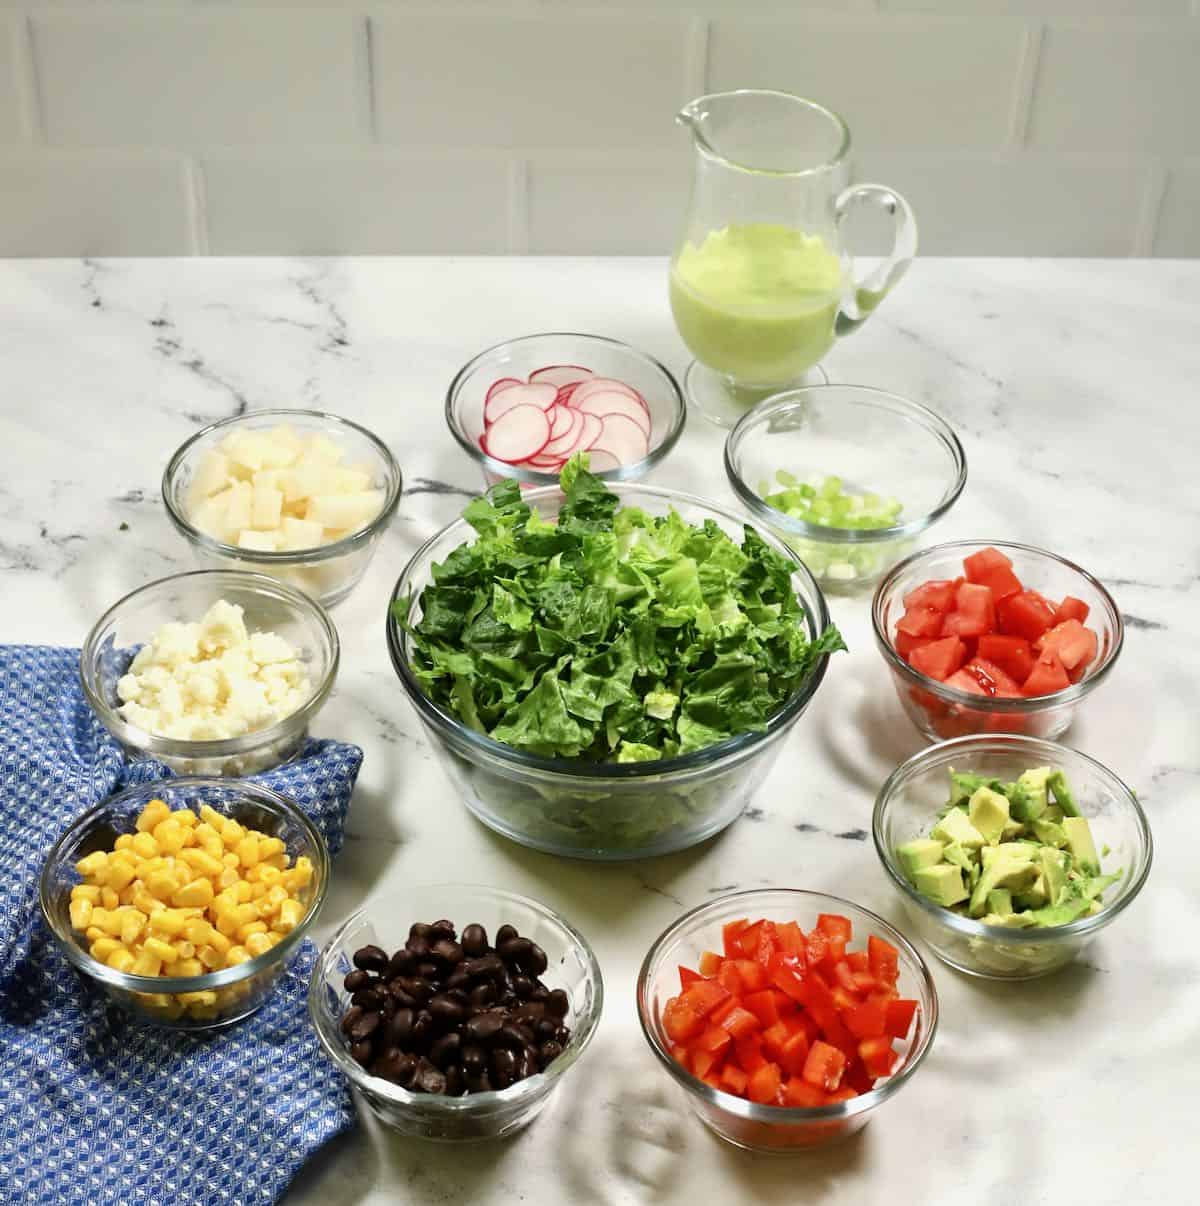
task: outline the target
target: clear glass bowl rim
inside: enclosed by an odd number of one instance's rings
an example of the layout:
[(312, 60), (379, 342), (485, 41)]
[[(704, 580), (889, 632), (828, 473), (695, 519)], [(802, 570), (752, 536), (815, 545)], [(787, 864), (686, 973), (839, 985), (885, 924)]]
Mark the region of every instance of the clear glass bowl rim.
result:
[(598, 1026), (603, 1009), (604, 991), (601, 967), (591, 947), (579, 931), (552, 908), (524, 895), (482, 884), (447, 882), (410, 885), (410, 890), (481, 893), (529, 909), (565, 930), (586, 964), (595, 987), (591, 1010), (577, 1021), (566, 1048), (543, 1071), (503, 1089), (454, 1097), (412, 1092), (383, 1078), (372, 1076), (352, 1058), (337, 1034), (328, 1032), (320, 1005), (320, 995), (325, 991), (326, 965), (347, 932), (362, 920), (370, 921), (370, 899), (349, 915), (322, 946), (313, 965), (308, 994), (309, 1013), (315, 1031), (328, 1056), (354, 1086), (384, 1098), (392, 1104), (453, 1115), (467, 1114), (488, 1107), (516, 1105), (543, 1095), (576, 1062), (590, 1042)]
[[(369, 542), (390, 523), (402, 495), (403, 481), (400, 466), (386, 444), (371, 431), (351, 420), (322, 411), (287, 408), (254, 409), (210, 424), (188, 438), (172, 455), (164, 471), (161, 483), (161, 493), (171, 521), (186, 538), (207, 552), (272, 567), (304, 566), (341, 556)], [(364, 527), (332, 543), (301, 550), (277, 551), (251, 550), (219, 541), (193, 526), (176, 503), (175, 482), (188, 456), (199, 441), (217, 431), (265, 418), (277, 418), (284, 422), (290, 419), (309, 419), (352, 430), (371, 444), (384, 463), (388, 484), (383, 506), (377, 516)]]
[[(39, 904), (44, 921), (69, 961), (78, 969), (100, 982), (131, 992), (175, 994), (220, 989), (253, 977), (284, 961), (306, 936), (323, 904), (330, 879), (331, 859), (324, 837), (300, 807), (266, 785), (250, 780), (225, 777), (180, 776), (153, 783), (133, 785), (103, 800), (75, 819), (56, 841), (47, 856), (39, 881)], [(145, 795), (160, 787), (165, 789), (190, 788), (217, 788), (230, 794), (242, 793), (250, 800), (276, 808), (303, 831), (310, 846), (317, 888), (305, 914), (295, 928), (265, 953), (233, 967), (190, 977), (144, 976), (119, 971), (97, 961), (76, 940), (73, 932), (56, 926), (51, 906), (52, 872), (62, 860), (62, 851), (77, 836), (90, 830), (114, 806), (135, 795)]]
[[(1108, 925), (1138, 896), (1148, 876), (1153, 858), (1153, 842), (1148, 820), (1134, 793), (1113, 771), (1082, 751), (1054, 742), (1018, 734), (973, 734), (949, 740), (923, 749), (896, 768), (880, 788), (873, 811), (872, 833), (875, 849), (886, 873), (906, 898), (949, 929), (968, 938), (982, 938), (1011, 945), (1040, 944), (1089, 935)], [(1031, 765), (1058, 765), (1063, 751), (1085, 762), (1098, 777), (1106, 781), (1115, 794), (1131, 811), (1145, 851), (1143, 866), (1127, 891), (1117, 900), (1097, 914), (1060, 926), (1021, 929), (987, 925), (939, 906), (917, 892), (898, 866), (885, 840), (884, 821), (891, 798), (912, 779), (926, 770), (930, 764), (960, 750), (966, 760), (974, 753), (1028, 753)]]
[[(778, 529), (817, 542), (836, 544), (869, 544), (891, 541), (919, 534), (943, 516), (957, 501), (967, 481), (967, 463), (964, 448), (952, 427), (930, 407), (886, 390), (847, 383), (830, 382), (823, 385), (804, 386), (772, 395), (747, 411), (729, 433), (725, 442), (724, 461), (727, 478), (738, 497), (757, 517)], [(821, 392), (848, 389), (861, 393), (865, 404), (903, 417), (918, 424), (948, 452), (955, 469), (953, 480), (937, 505), (926, 514), (883, 528), (851, 529), (817, 525), (788, 515), (767, 504), (742, 476), (735, 463), (740, 444), (768, 419), (804, 401), (807, 396)]]
[[(762, 1123), (787, 1123), (846, 1119), (874, 1108), (897, 1092), (915, 1072), (932, 1045), (939, 1021), (939, 1004), (935, 981), (925, 960), (908, 939), (883, 918), (855, 902), (813, 890), (781, 888), (758, 888), (725, 895), (697, 906), (682, 915), (655, 939), (641, 964), (636, 989), (638, 1017), (644, 1037), (659, 1060), (677, 1082), (691, 1094), (739, 1118)], [(759, 1104), (710, 1087), (679, 1064), (658, 1040), (648, 1006), (651, 971), (660, 948), (691, 927), (704, 914), (721, 911), (737, 900), (745, 901), (747, 914), (752, 914), (755, 899), (783, 894), (795, 897), (799, 907), (803, 904), (834, 912), (845, 906), (870, 918), (876, 933), (909, 956), (919, 970), (921, 998), (919, 1005), (924, 1026), (919, 1044), (910, 1052), (901, 1070), (880, 1086), (847, 1101), (819, 1107), (784, 1107)]]
[[(87, 702), (107, 729), (121, 741), (148, 753), (170, 758), (191, 759), (218, 758), (250, 753), (287, 737), (308, 724), (320, 709), (335, 684), (340, 661), (340, 641), (336, 627), (324, 606), (314, 598), (265, 574), (233, 569), (205, 569), (185, 572), (154, 580), (130, 591), (105, 611), (89, 632), (80, 652), (80, 679)], [(329, 663), (325, 675), (302, 706), (272, 726), (236, 737), (202, 741), (191, 741), (150, 734), (129, 724), (102, 696), (93, 681), (93, 668), (101, 632), (124, 606), (140, 594), (174, 583), (204, 577), (234, 577), (243, 589), (251, 587), (289, 605), (298, 612), (309, 614), (323, 633), (329, 650)]]
[[(873, 597), (871, 610), (872, 626), (876, 641), (888, 664), (915, 686), (947, 702), (967, 707), (972, 711), (1022, 715), (1044, 711), (1046, 707), (1071, 704), (1085, 697), (1107, 676), (1123, 647), (1124, 625), (1122, 615), (1108, 591), (1094, 576), (1072, 561), (1036, 546), (1007, 541), (960, 540), (940, 544), (918, 551), (895, 565), (880, 581)], [(985, 697), (951, 687), (916, 670), (898, 654), (886, 634), (882, 614), (884, 596), (898, 577), (922, 561), (952, 551), (967, 553), (989, 547), (1046, 559), (1077, 575), (1096, 591), (1103, 601), (1114, 635), (1111, 647), (1103, 661), (1080, 681), (1052, 694), (1019, 698)]]
[(455, 407), (459, 391), (468, 374), (489, 357), (503, 350), (545, 339), (570, 339), (606, 345), (636, 357), (663, 377), (668, 390), (673, 412), (670, 426), (660, 442), (638, 461), (596, 474), (603, 480), (613, 482), (632, 479), (659, 464), (674, 448), (686, 425), (687, 406), (679, 384), (669, 369), (656, 358), (620, 340), (606, 336), (568, 331), (550, 331), (530, 334), (502, 341), (479, 352), (458, 370), (447, 389), (444, 411), (447, 425), (455, 441), (475, 462), (492, 474), (539, 486), (552, 485), (558, 482), (558, 473), (537, 471), (493, 459), (465, 434), (456, 416)]
[[(577, 760), (541, 757), (508, 746), (470, 728), (434, 703), (420, 688), (403, 653), (406, 641), (390, 607), (407, 595), (409, 581), (429, 555), (429, 550), (458, 526), (465, 536), (474, 531), (461, 516), (427, 540), (410, 559), (393, 589), (385, 619), (387, 644), (393, 666), (416, 710), (438, 730), (447, 730), (483, 753), (520, 767), (598, 783), (651, 778), (698, 769), (739, 753), (778, 734), (800, 714), (816, 692), (826, 672), (830, 654), (822, 654), (798, 690), (767, 721), (766, 731), (743, 733), (685, 755), (650, 762), (618, 763), (582, 763)], [(799, 575), (817, 603), (817, 616), (804, 604), (811, 639), (815, 639), (831, 622), (823, 592), (807, 567), (770, 532), (757, 532), (764, 542), (794, 565), (793, 576)], [(654, 495), (669, 504), (682, 503), (704, 509), (733, 523), (744, 524), (748, 517), (709, 501), (674, 489), (633, 483), (609, 483), (609, 488), (621, 498), (626, 491)], [(531, 505), (561, 493), (556, 485), (528, 492), (523, 499)]]

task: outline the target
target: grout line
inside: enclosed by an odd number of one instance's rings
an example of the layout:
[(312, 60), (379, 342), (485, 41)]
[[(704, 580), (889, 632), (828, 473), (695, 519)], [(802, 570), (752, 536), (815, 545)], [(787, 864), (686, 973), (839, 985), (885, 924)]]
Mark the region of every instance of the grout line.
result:
[(693, 99), (707, 93), (708, 89), (711, 22), (707, 19), (697, 17), (692, 19), (688, 24), (683, 51), (684, 57), (684, 79), (687, 94), (679, 100), (681, 106)]
[(1167, 190), (1169, 178), (1168, 170), (1162, 160), (1155, 158), (1148, 169), (1138, 213), (1134, 228), (1130, 256), (1141, 257), (1153, 255), (1161, 213)]
[(1010, 149), (1019, 149), (1026, 146), (1035, 95), (1045, 29), (1043, 23), (1039, 22), (1026, 28), (1023, 34), (1006, 145)]
[(210, 254), (210, 249), (207, 210), (206, 177), (201, 162), (189, 155), (184, 158), (184, 168), (187, 191), (188, 213), (192, 236), (192, 254), (199, 256), (206, 256)]
[(375, 64), (376, 52), (374, 41), (373, 19), (369, 14), (364, 16), (364, 33), (360, 43), (362, 68), (361, 73), (365, 81), (366, 92), (365, 101), (360, 99), (360, 107), (365, 106), (366, 135), (369, 142), (379, 142), (375, 81)]
[(519, 157), (510, 160), (508, 170), (508, 225), (506, 250), (508, 254), (528, 254), (531, 241), (530, 218), (530, 160)]
[(15, 55), (15, 77), (23, 131), (28, 143), (43, 144), (47, 143), (36, 64), (32, 13), (22, 15), (19, 31), (14, 39), (12, 50)]

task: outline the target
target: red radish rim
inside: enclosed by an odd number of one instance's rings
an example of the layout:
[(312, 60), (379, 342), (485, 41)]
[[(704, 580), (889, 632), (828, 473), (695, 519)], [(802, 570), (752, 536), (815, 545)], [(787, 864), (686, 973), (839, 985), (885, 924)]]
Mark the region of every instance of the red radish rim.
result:
[[(487, 431), (485, 450), (491, 458), (507, 464), (517, 464), (541, 453), (549, 441), (550, 422), (544, 410), (532, 404), (522, 404), (507, 410)], [(510, 427), (516, 421), (527, 425), (537, 422), (529, 415), (523, 415), (513, 418), (523, 409), (536, 414), (546, 429), (544, 435), (539, 431), (529, 430), (532, 440), (541, 440), (527, 451), (520, 451), (519, 456), (515, 450), (509, 455), (502, 455), (492, 447), (497, 431), (506, 420)]]
[(526, 383), (517, 378), (511, 377), (501, 377), (491, 384), (485, 394), (484, 401), (485, 407), (495, 395), (513, 385), (521, 385)]

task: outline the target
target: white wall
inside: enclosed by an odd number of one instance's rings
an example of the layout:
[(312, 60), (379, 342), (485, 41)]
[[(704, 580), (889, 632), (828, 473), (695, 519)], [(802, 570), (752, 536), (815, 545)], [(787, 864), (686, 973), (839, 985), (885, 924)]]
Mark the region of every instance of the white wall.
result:
[(764, 85), (808, 94), (843, 112), (856, 135), (860, 178), (880, 179), (906, 193), (918, 212), (925, 254), (1200, 255), (1200, 0), (710, 0), (647, 0), (606, 6), (568, 0), (499, 0), (495, 3), (325, 0), (311, 3), (97, 0), (83, 7), (44, 0), (0, 0), (0, 255), (119, 255), (390, 252), (667, 252), (681, 212), (688, 168), (685, 138), (671, 120), (680, 103), (707, 90)]

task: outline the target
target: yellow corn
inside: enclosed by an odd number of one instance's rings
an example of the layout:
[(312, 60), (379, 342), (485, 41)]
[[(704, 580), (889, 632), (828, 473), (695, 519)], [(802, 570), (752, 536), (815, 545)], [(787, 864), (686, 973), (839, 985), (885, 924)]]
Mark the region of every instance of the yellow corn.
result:
[(281, 933), (289, 933), (300, 923), (304, 912), (304, 906), (297, 900), (290, 898), (280, 905), (278, 914), (272, 923), (271, 928)]
[(89, 925), (86, 930), (85, 935), (89, 944), (106, 937), (105, 931), (94, 925)]
[(72, 927), (76, 930), (84, 930), (88, 928), (93, 911), (93, 905), (91, 901), (84, 898), (71, 900), (69, 907), (69, 916)]
[(180, 957), (171, 969), (173, 976), (196, 976), (205, 974), (207, 970), (201, 961), (197, 957)]
[(182, 850), (186, 843), (185, 830), (173, 818), (167, 818), (159, 823), (153, 830), (153, 835), (161, 851), (166, 854), (175, 854)]
[(242, 879), (234, 888), (239, 904), (247, 904), (252, 898), (253, 885)]
[(149, 916), (166, 909), (164, 902), (151, 895), (143, 885), (135, 891), (130, 903)]
[(199, 991), (179, 994), (178, 998), (181, 1003), (194, 1006), (209, 1007), (217, 1005), (217, 993), (212, 990), (201, 990)]
[(107, 965), (119, 971), (125, 972), (131, 970), (135, 962), (135, 957), (126, 947), (119, 947), (109, 955), (106, 961)]
[(149, 831), (170, 815), (170, 808), (162, 799), (154, 799), (147, 803), (136, 823), (136, 828), (140, 831)]
[(106, 962), (111, 954), (121, 948), (120, 943), (113, 937), (104, 937), (93, 942), (90, 948), (90, 955), (99, 962)]
[(106, 909), (115, 910), (120, 904), (118, 893), (110, 887), (105, 886), (101, 888), (100, 904)]
[(132, 841), (132, 851), (145, 860), (154, 857), (160, 853), (158, 845), (151, 832), (139, 831)]
[(249, 934), (243, 941), (245, 948), (252, 957), (257, 957), (270, 949), (273, 944), (269, 934), (264, 931)]
[(232, 967), (247, 962), (251, 957), (248, 951), (242, 946), (233, 946), (224, 956), (226, 967)]
[(188, 919), (176, 909), (162, 908), (150, 917), (149, 922), (151, 930), (158, 934), (167, 935), (173, 937), (183, 932)]
[(198, 825), (199, 819), (194, 811), (188, 807), (171, 811), (170, 817), (185, 828), (192, 828)]
[(117, 837), (114, 843), (114, 850), (123, 850), (127, 849), (132, 845), (133, 839), (133, 835), (129, 834), (122, 834)]
[(213, 945), (206, 945), (199, 948), (197, 952), (197, 958), (207, 970), (216, 970), (223, 967), (223, 956)]
[(268, 929), (267, 925), (263, 921), (255, 920), (239, 927), (236, 933), (237, 940), (240, 944), (245, 945), (246, 939), (252, 935), (266, 933)]
[(131, 906), (124, 906), (118, 910), (116, 915), (120, 918), (120, 939), (124, 945), (131, 946), (146, 929), (147, 916)]
[(73, 887), (70, 894), (71, 901), (86, 899), (94, 905), (99, 902), (100, 890), (98, 885), (82, 884), (78, 884)]
[(285, 845), (283, 840), (277, 837), (260, 836), (258, 853), (261, 860), (273, 857), (285, 851)]
[(223, 872), (224, 867), (219, 858), (213, 856), (200, 847), (196, 846), (181, 851), (180, 858), (198, 873), (210, 877), (218, 876)]
[(86, 878), (98, 877), (105, 869), (110, 855), (103, 851), (95, 851), (76, 862), (76, 871), (82, 876)]
[(158, 976), (161, 971), (161, 960), (143, 949), (137, 956), (133, 964), (129, 969), (133, 974), (149, 976)]
[(246, 829), (236, 821), (230, 818), (224, 818), (220, 826), (215, 826), (221, 834), (224, 844), (231, 849), (246, 835)]
[(152, 895), (161, 900), (169, 900), (182, 886), (178, 879), (166, 869), (152, 872), (146, 881), (146, 888)]
[(174, 964), (179, 956), (173, 945), (156, 937), (152, 936), (145, 940), (142, 950), (157, 957), (165, 964)]

